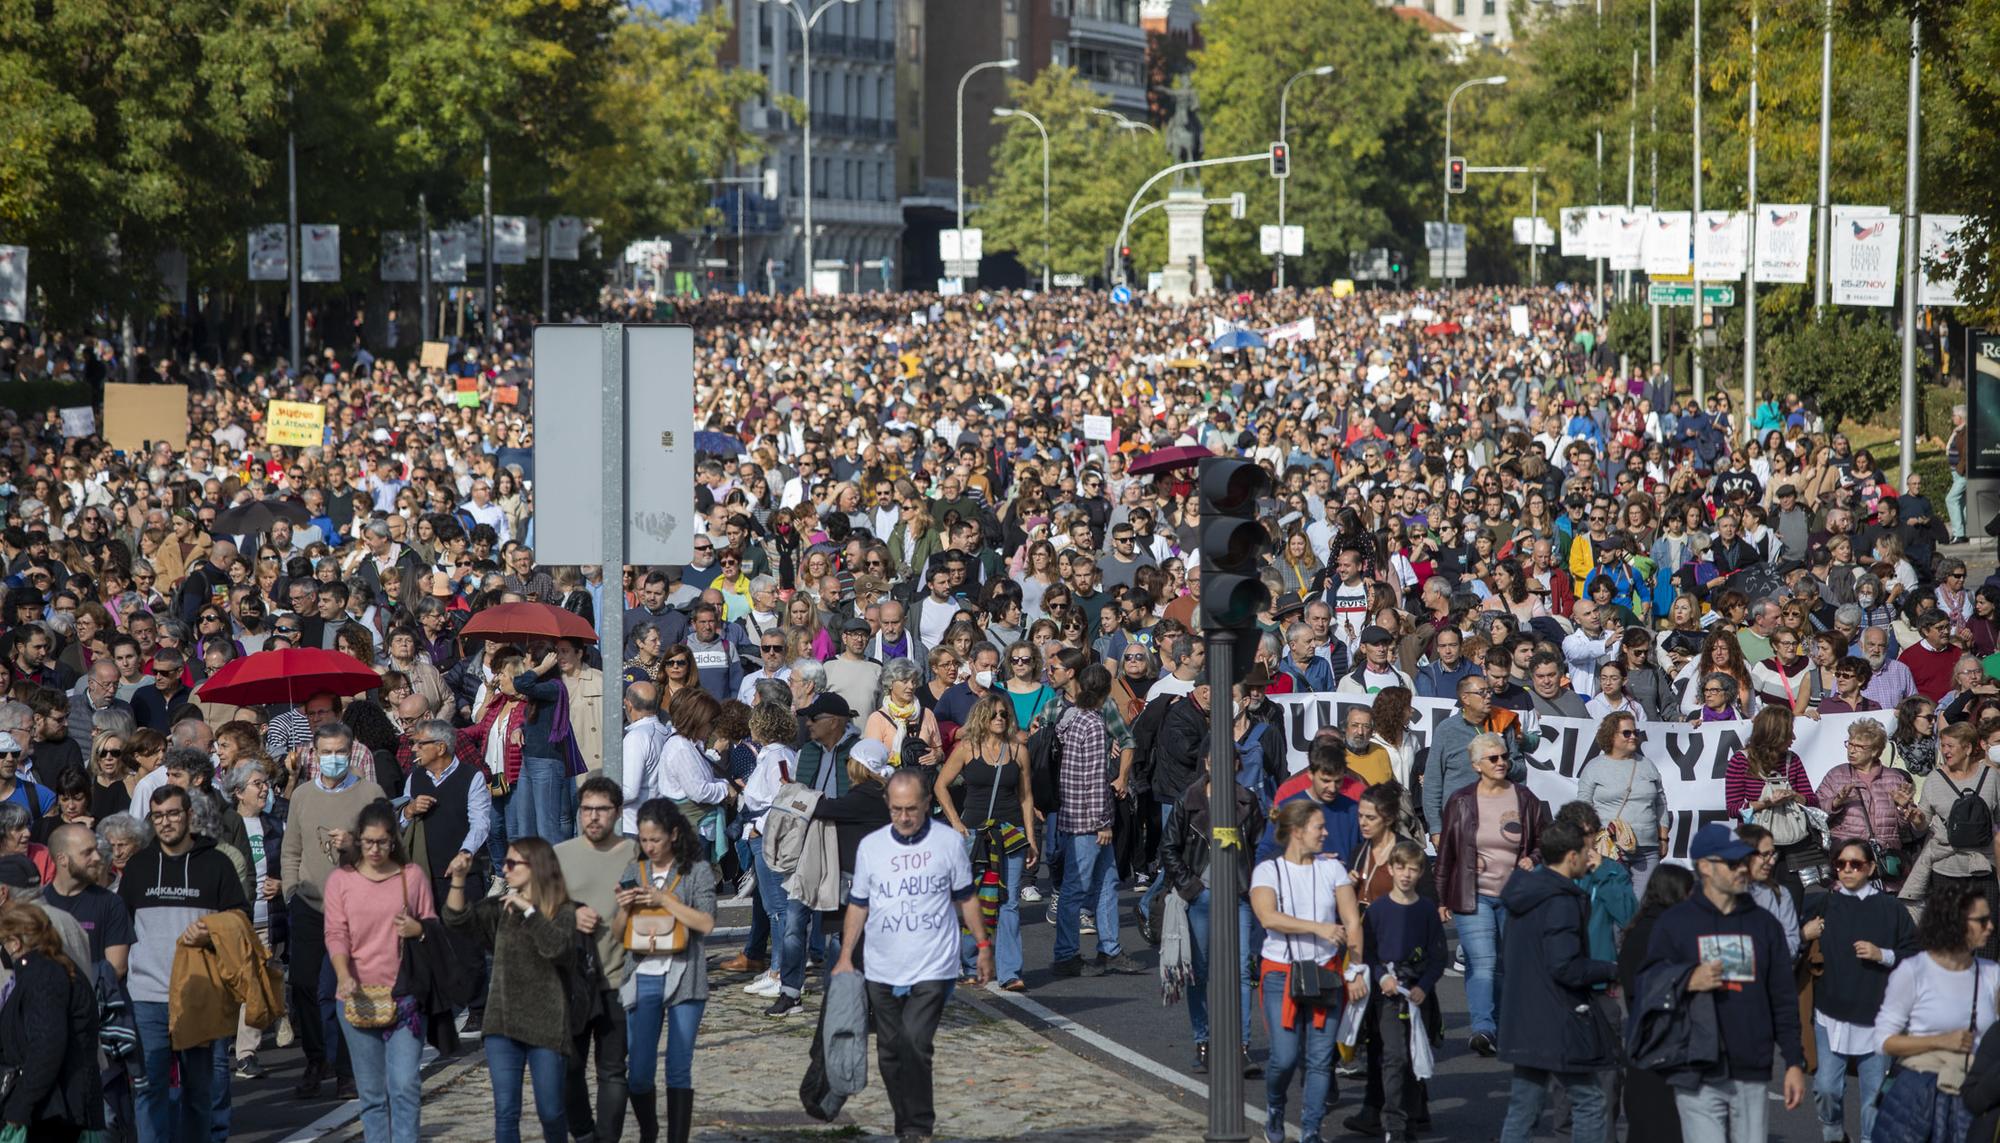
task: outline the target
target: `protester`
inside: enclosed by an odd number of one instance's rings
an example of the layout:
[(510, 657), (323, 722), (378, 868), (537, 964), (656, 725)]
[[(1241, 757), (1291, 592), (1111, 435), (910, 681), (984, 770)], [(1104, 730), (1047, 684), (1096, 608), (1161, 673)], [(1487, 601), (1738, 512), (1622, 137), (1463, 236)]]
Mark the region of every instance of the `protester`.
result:
[(1597, 755), (1586, 762), (1577, 780), (1576, 797), (1595, 809), (1618, 861), (1630, 871), (1634, 895), (1643, 897), (1647, 880), (1669, 849), (1670, 811), (1665, 792), (1665, 782), (1655, 764), (1640, 753), (1641, 733), (1635, 715), (1621, 710), (1600, 721), (1593, 744)]
[(0, 1001), (0, 1065), (15, 1077), (0, 1100), (0, 1117), (26, 1141), (76, 1140), (86, 1132), (101, 1132), (105, 1125), (97, 1062), (99, 1023), (96, 994), (89, 967), (72, 962), (46, 915), (26, 905), (12, 904), (0, 909), (0, 950), (5, 952), (10, 978), (6, 997)]
[[(1014, 714), (1019, 699), (990, 694), (976, 703), (953, 749), (937, 773), (936, 787), (956, 790), (955, 796), (939, 800), (945, 821), (966, 841), (982, 906), (990, 898), (997, 898), (994, 965), (1003, 989), (1023, 992), (1019, 905), (1020, 890), (1041, 861), (1036, 832), (1037, 817), (1025, 746), (1016, 740)], [(963, 949), (961, 984), (973, 977), (976, 959), (971, 948)]]
[[(667, 1132), (670, 1143), (689, 1141), (694, 1094), (692, 1068), (696, 1037), (709, 994), (704, 946), (715, 924), (716, 886), (713, 867), (701, 857), (701, 841), (692, 824), (667, 799), (654, 799), (640, 806), (636, 876), (629, 860), (616, 896), (627, 923), (632, 980), (628, 1030), (630, 1099), (642, 1143), (654, 1143), (658, 1136), (658, 1097), (654, 1079), (664, 1031)], [(616, 1121), (600, 1113), (599, 1129), (607, 1129)]]
[(1238, 885), (1219, 894), (1212, 885), (1211, 846), (1217, 828), (1245, 837), (1263, 833), (1264, 815), (1257, 795), (1239, 783), (1231, 783), (1232, 805), (1229, 826), (1216, 826), (1211, 813), (1211, 774), (1206, 774), (1188, 787), (1169, 813), (1161, 840), (1162, 878), (1167, 888), (1185, 903), (1190, 941), (1190, 972), (1186, 993), (1191, 1032), (1195, 1047), (1194, 1071), (1201, 1075), (1210, 1068), (1207, 983), (1212, 964), (1212, 927), (1218, 922), (1230, 924), (1228, 901), (1233, 897), (1239, 964), (1242, 1067), (1251, 1075), (1249, 1053), (1253, 988), (1258, 977), (1253, 940), (1255, 920), (1249, 897), (1251, 872), (1242, 861), (1237, 863)]
[(1882, 1052), (1892, 1059), (1891, 1075), (1875, 1114), (1876, 1129), (1897, 1140), (1936, 1143), (1970, 1139), (1971, 1113), (1958, 1089), (1971, 1074), (1974, 1048), (1990, 1037), (2000, 993), (2000, 965), (1974, 951), (1992, 939), (1995, 921), (1991, 900), (1957, 882), (1935, 887), (1916, 934), (1921, 950), (1892, 969), (1876, 1022)]
[(1514, 869), (1531, 869), (1550, 815), (1547, 808), (1524, 784), (1511, 781), (1503, 741), (1497, 734), (1480, 734), (1471, 740), (1467, 750), (1478, 779), (1451, 796), (1443, 811), (1436, 874), (1441, 906), (1457, 917), (1458, 938), (1466, 958), (1465, 981), (1471, 1028), (1469, 1049), (1488, 1058), (1496, 1054), (1500, 1033), (1497, 1008), (1503, 968), (1499, 955), (1507, 921), (1501, 893)]
[[(571, 1137), (581, 1139), (594, 1138), (600, 1131), (608, 1139), (621, 1136), (627, 1099), (627, 1016), (619, 994), (626, 975), (626, 957), (620, 915), (619, 885), (635, 859), (634, 845), (617, 831), (623, 805), (618, 784), (600, 773), (586, 777), (578, 791), (579, 836), (554, 845), (555, 853), (566, 884), (577, 904), (578, 930), (594, 937), (601, 973), (594, 983), (598, 996), (594, 1015), (582, 1023), (566, 1061), (566, 1105)], [(588, 1062), (596, 1055), (597, 1107), (593, 1116), (587, 1082)]]
[(1863, 838), (1848, 838), (1834, 844), (1833, 861), (1837, 890), (1812, 897), (1802, 929), (1803, 940), (1819, 941), (1825, 969), (1813, 989), (1817, 1068), (1814, 1080), (1814, 1099), (1824, 1138), (1845, 1133), (1846, 1072), (1850, 1063), (1856, 1065), (1862, 1139), (1873, 1140), (1877, 1098), (1888, 1065), (1875, 1026), (1892, 969), (1918, 952), (1916, 929), (1904, 907), (1876, 884), (1878, 865), (1875, 846)]
[[(1662, 865), (1649, 880), (1636, 916), (1623, 935), (1617, 962), (1619, 987), (1626, 997), (1636, 999), (1640, 967), (1644, 964), (1653, 930), (1660, 917), (1695, 891), (1695, 877), (1682, 865)], [(1621, 1077), (1622, 1104), (1628, 1126), (1626, 1143), (1681, 1143), (1682, 1135), (1672, 1089), (1660, 1074), (1628, 1060)]]

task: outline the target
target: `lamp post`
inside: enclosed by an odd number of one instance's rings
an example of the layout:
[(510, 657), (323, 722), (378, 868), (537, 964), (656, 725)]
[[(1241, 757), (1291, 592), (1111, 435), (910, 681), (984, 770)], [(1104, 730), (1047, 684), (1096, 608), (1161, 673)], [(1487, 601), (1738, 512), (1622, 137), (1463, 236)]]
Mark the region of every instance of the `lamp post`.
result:
[(855, 4), (859, 0), (824, 0), (808, 16), (795, 0), (759, 0), (760, 3), (775, 3), (791, 13), (801, 27), (802, 51), (801, 83), (805, 113), (802, 129), (803, 176), (803, 238), (804, 280), (809, 297), (813, 292), (814, 241), (815, 229), (812, 222), (813, 195), (812, 132), (812, 91), (810, 33), (812, 28), (826, 11), (840, 3)]
[(1826, 280), (1830, 267), (1829, 255), (1830, 245), (1829, 168), (1830, 159), (1833, 43), (1833, 0), (1825, 0), (1823, 13), (1817, 200), (1816, 204), (1818, 240), (1814, 294), (1814, 316), (1817, 321), (1823, 314), (1827, 296)]
[(1149, 132), (1158, 137), (1159, 133), (1158, 129), (1151, 124), (1131, 119), (1113, 110), (1102, 108), (1088, 108), (1089, 113), (1113, 119), (1119, 127), (1130, 132), (1142, 130)]
[(1906, 171), (1903, 228), (1903, 316), (1901, 370), (1901, 402), (1900, 483), (1906, 487), (1914, 467), (1917, 426), (1916, 367), (1916, 337), (1918, 316), (1920, 218), (1918, 213), (1920, 116), (1920, 65), (1921, 61), (1920, 20), (1913, 15), (1910, 22), (1906, 140)]
[[(1324, 77), (1332, 75), (1335, 70), (1332, 65), (1320, 65), (1300, 71), (1289, 78), (1281, 89), (1279, 130), (1278, 137), (1280, 143), (1286, 144), (1288, 157), (1289, 152), (1287, 128), (1289, 91), (1294, 83), (1307, 76)], [(1280, 232), (1278, 247), (1275, 257), (1275, 280), (1277, 288), (1282, 289), (1285, 285), (1285, 268), (1283, 246), (1283, 239), (1286, 214), (1286, 189), (1289, 178), (1282, 178), (1278, 181), (1278, 224)]]
[(1443, 261), (1449, 283), (1450, 253), (1449, 206), (1451, 195), (1449, 188), (1449, 170), (1452, 153), (1452, 136), (1453, 108), (1457, 97), (1469, 88), (1484, 86), (1500, 86), (1506, 84), (1507, 78), (1504, 74), (1461, 82), (1451, 93), (1446, 102), (1445, 167), (1447, 178), (1442, 205), (1444, 256)]
[(1012, 69), (1018, 66), (1018, 60), (1013, 57), (976, 64), (963, 73), (957, 85), (956, 94), (956, 227), (960, 235), (960, 254), (963, 259), (963, 246), (965, 183), (963, 125), (963, 107), (965, 86), (971, 77), (980, 71), (992, 68)]
[(1031, 123), (1041, 135), (1043, 164), (1042, 215), (1043, 257), (1042, 262), (1042, 287), (1045, 294), (1050, 288), (1050, 141), (1045, 125), (1038, 117), (1024, 110), (1012, 108), (995, 108), (994, 115), (998, 118), (1022, 118)]

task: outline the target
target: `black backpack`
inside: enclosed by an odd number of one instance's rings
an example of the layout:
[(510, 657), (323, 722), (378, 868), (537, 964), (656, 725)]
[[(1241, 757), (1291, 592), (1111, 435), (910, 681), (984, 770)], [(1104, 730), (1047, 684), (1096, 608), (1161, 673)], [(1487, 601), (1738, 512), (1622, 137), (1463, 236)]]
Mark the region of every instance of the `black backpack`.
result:
[(1148, 702), (1130, 727), (1134, 742), (1134, 784), (1142, 793), (1152, 788), (1154, 753), (1159, 733), (1170, 710), (1184, 695), (1164, 695)]
[(1940, 769), (1936, 774), (1956, 795), (1945, 817), (1945, 840), (1953, 849), (1973, 849), (1984, 851), (1994, 843), (1995, 827), (1991, 808), (1980, 795), (1986, 770), (1982, 766), (1980, 775), (1970, 790), (1960, 790)]
[(1068, 712), (1067, 708), (1048, 721), (1029, 738), (1027, 745), (1029, 759), (1031, 790), (1037, 812), (1054, 814), (1061, 807), (1060, 777), (1063, 749), (1058, 727), (1063, 718)]

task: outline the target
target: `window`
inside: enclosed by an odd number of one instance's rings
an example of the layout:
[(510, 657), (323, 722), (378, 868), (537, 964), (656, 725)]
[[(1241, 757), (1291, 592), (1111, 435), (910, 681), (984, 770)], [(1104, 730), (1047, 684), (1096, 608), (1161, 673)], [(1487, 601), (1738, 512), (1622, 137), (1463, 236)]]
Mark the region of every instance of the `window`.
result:
[(1467, 14), (1467, 0), (1454, 0), (1454, 15), (1461, 18)]
[(920, 62), (923, 56), (923, 38), (921, 26), (913, 22), (907, 29), (907, 45), (906, 54), (911, 63)]
[(1497, 0), (1483, 0), (1483, 15), (1487, 17), (1494, 17), (1497, 13)]
[(1067, 65), (1069, 61), (1068, 43), (1062, 41), (1054, 41), (1051, 46), (1051, 64), (1058, 67)]
[(877, 161), (877, 173), (878, 200), (885, 202), (892, 201), (894, 194), (894, 188), (891, 167), (887, 161)]

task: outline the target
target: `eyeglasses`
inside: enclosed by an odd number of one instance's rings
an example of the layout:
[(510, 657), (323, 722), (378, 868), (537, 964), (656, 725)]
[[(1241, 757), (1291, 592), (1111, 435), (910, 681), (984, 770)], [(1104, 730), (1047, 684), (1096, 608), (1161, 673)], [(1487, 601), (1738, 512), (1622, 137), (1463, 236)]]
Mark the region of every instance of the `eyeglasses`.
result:
[(187, 810), (154, 810), (149, 815), (150, 820), (158, 822), (170, 821), (184, 819), (187, 815)]
[(1626, 728), (1617, 732), (1619, 738), (1624, 738), (1635, 739), (1639, 738), (1639, 734), (1636, 729)]
[(96, 757), (101, 758), (105, 758), (122, 757), (125, 753), (124, 748), (105, 748), (96, 751)]
[(676, 658), (668, 661), (666, 665), (670, 667), (686, 668), (692, 665), (689, 660)]
[(1777, 852), (1774, 848), (1773, 850), (1760, 850), (1751, 855), (1748, 860), (1760, 863), (1766, 863), (1775, 862), (1778, 856)]
[(1703, 692), (1704, 695), (1722, 695), (1727, 693), (1725, 689), (1720, 687), (1704, 687)]
[(1969, 924), (1991, 927), (1995, 923), (1993, 915), (1990, 913), (1981, 915), (1967, 916), (1965, 921)]
[(502, 869), (510, 872), (515, 869), (526, 866), (526, 862), (522, 860), (509, 857), (502, 860)]
[(583, 804), (578, 807), (578, 812), (582, 814), (597, 815), (610, 814), (616, 812), (616, 808), (607, 803), (598, 803), (594, 804)]
[(300, 628), (295, 626), (278, 626), (273, 629), (278, 635), (295, 636), (300, 633)]
[(1033, 661), (1031, 657), (1010, 657), (1009, 662), (1013, 665), (1031, 665)]
[(1861, 871), (1867, 869), (1873, 862), (1857, 859), (1847, 858), (1834, 862), (1834, 868), (1838, 871)]
[(765, 653), (781, 653), (785, 650), (785, 646), (781, 643), (763, 644), (761, 650)]
[(358, 844), (365, 849), (389, 849), (393, 844), (393, 839), (389, 837), (361, 837)]

